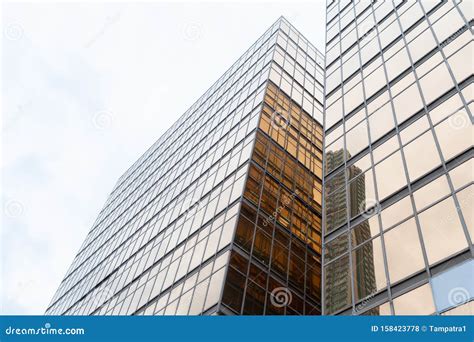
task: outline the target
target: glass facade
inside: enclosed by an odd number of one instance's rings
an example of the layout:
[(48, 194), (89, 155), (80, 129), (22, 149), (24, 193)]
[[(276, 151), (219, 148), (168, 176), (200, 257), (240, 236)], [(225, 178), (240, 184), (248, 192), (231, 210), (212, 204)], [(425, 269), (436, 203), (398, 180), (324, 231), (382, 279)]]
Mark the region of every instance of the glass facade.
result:
[(85, 315), (307, 314), (320, 314), (321, 269), (322, 166), (324, 57), (294, 28), (281, 17), (247, 51), (118, 181), (51, 302), (45, 314)]
[(464, 314), (472, 310), (472, 259), (473, 255), (472, 198), (473, 167), (472, 160), (473, 44), (472, 40), (473, 6), (469, 1), (343, 1), (327, 2), (327, 34), (325, 74), (324, 209), (323, 252), (323, 314), (370, 315)]
[(473, 250), (473, 158), (472, 137), (473, 79), (472, 5), (467, 1), (340, 1), (327, 2), (326, 53), (322, 54), (283, 18), (278, 19), (236, 63), (119, 179), (45, 313), (49, 314), (138, 315), (410, 315), (433, 314), (452, 315), (472, 313), (474, 291), (472, 284)]

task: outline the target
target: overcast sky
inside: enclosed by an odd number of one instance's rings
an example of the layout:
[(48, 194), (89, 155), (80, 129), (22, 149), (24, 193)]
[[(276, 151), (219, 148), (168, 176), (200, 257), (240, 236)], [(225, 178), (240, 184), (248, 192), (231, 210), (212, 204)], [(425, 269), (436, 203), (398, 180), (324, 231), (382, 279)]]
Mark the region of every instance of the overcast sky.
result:
[(282, 14), (322, 51), (324, 42), (324, 1), (300, 2), (256, 3), (251, 1), (235, 3), (152, 3), (130, 4), (125, 3), (43, 4), (4, 4), (2, 19), (2, 206), (1, 256), (2, 266), (1, 293), (3, 314), (43, 314), (53, 295), (118, 177), (204, 92)]

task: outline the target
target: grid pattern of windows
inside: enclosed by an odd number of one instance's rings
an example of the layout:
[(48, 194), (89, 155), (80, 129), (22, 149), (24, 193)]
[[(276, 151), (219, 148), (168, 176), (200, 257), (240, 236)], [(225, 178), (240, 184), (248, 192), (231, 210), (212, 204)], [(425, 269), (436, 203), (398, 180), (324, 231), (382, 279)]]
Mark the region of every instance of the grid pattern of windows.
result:
[[(219, 305), (230, 260), (235, 260), (235, 251), (230, 252), (241, 209), (241, 203), (248, 175), (256, 166), (250, 164), (260, 125), (264, 98), (266, 111), (270, 101), (281, 101), (283, 95), (277, 95), (280, 86), (292, 99), (292, 107), (287, 109), (289, 98), (279, 106), (293, 115), (292, 130), (280, 148), (291, 149), (293, 157), (322, 177), (322, 129), (319, 125), (317, 152), (312, 141), (317, 118), (322, 122), (323, 102), (323, 56), (284, 19), (280, 18), (141, 158), (119, 179), (51, 302), (46, 314), (88, 315), (175, 314), (211, 314), (219, 312)], [(321, 222), (319, 209), (318, 231), (307, 233), (308, 226), (287, 233), (288, 237), (299, 234), (298, 239), (302, 252), (297, 256), (303, 260), (307, 257), (304, 247), (311, 241), (311, 248), (321, 248), (320, 233)], [(309, 174), (302, 172), (296, 186), (305, 202), (313, 201), (313, 188), (306, 178)], [(318, 189), (314, 192), (320, 209), (322, 186), (320, 180)], [(312, 304), (320, 312), (318, 299), (313, 288)], [(305, 299), (305, 290), (299, 290), (301, 298)], [(315, 153), (318, 157), (317, 164), (311, 158)], [(279, 83), (269, 85), (269, 79)], [(304, 313), (299, 308), (294, 311)]]
[(325, 212), (324, 227), (323, 314), (401, 315), (442, 313), (451, 308), (439, 305), (440, 299), (433, 295), (433, 278), (473, 256), (472, 199), (472, 138), (473, 78), (472, 5), (467, 1), (376, 1), (344, 1), (328, 1), (327, 14), (324, 198)]
[[(322, 158), (322, 126), (305, 112), (280, 89), (271, 82), (268, 87), (245, 191), (244, 198), (235, 236), (234, 245), (222, 301), (222, 305), (233, 313), (259, 315), (294, 314), (316, 315), (320, 314), (321, 227), (322, 183), (321, 176)], [(284, 125), (271, 119), (270, 113), (286, 113), (287, 119)], [(288, 302), (280, 305), (273, 300), (282, 288)]]

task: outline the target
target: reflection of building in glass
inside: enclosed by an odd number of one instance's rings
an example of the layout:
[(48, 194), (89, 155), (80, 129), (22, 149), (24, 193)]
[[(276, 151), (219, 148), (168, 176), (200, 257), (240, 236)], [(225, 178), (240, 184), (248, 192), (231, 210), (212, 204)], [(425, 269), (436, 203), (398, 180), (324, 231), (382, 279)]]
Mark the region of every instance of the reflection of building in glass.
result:
[(323, 56), (294, 28), (282, 17), (120, 178), (55, 295), (46, 313), (71, 315), (84, 314), (107, 315), (291, 314), (317, 315), (321, 313), (321, 256), (322, 168)]
[[(353, 252), (352, 265), (353, 277), (351, 277), (351, 269), (348, 262), (342, 257), (336, 272), (326, 272), (325, 276), (326, 296), (326, 308), (335, 311), (350, 299), (351, 287), (351, 278), (354, 281), (354, 291), (358, 293), (359, 297), (364, 298), (372, 294), (376, 291), (372, 245), (369, 243)], [(345, 173), (341, 173), (326, 183), (325, 189), (328, 194), (325, 198), (326, 212), (330, 214), (326, 216), (326, 227), (335, 227), (347, 219), (346, 207), (347, 207), (345, 192)], [(347, 169), (347, 178), (356, 180), (351, 182), (348, 195), (351, 213), (359, 214), (360, 208), (366, 210), (365, 185), (365, 178), (356, 176), (361, 175), (361, 169), (353, 165)], [(327, 242), (326, 256), (328, 260), (336, 259), (347, 251), (349, 247), (349, 241), (347, 233)], [(352, 246), (358, 246), (371, 238), (370, 223), (366, 220), (359, 224), (351, 233)], [(344, 159), (344, 150), (340, 149), (326, 154), (326, 166), (330, 168)], [(341, 188), (343, 191), (334, 191)], [(345, 155), (350, 155), (348, 150)], [(332, 261), (337, 265), (338, 261)]]
[(448, 277), (467, 289), (473, 286), (457, 270), (471, 268), (473, 255), (472, 191), (472, 104), (473, 98), (472, 47), (472, 3), (465, 1), (446, 2), (356, 1), (327, 1), (327, 33), (325, 67), (325, 150), (323, 250), (323, 314), (401, 315), (406, 314), (458, 314), (473, 311), (472, 293), (461, 295), (463, 301), (445, 300), (456, 286), (448, 284)]

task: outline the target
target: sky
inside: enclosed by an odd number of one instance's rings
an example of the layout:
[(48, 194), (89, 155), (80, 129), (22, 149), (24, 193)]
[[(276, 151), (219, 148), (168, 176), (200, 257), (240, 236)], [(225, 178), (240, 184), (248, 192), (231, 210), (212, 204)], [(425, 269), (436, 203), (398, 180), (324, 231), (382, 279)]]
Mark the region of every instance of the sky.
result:
[(324, 44), (324, 2), (244, 2), (226, 3), (193, 1), (174, 3), (159, 2), (134, 4), (128, 3), (24, 4), (4, 3), (2, 7), (2, 161), (1, 300), (1, 314), (43, 314), (53, 295), (119, 176), (197, 100), (279, 16), (283, 15), (322, 51)]

